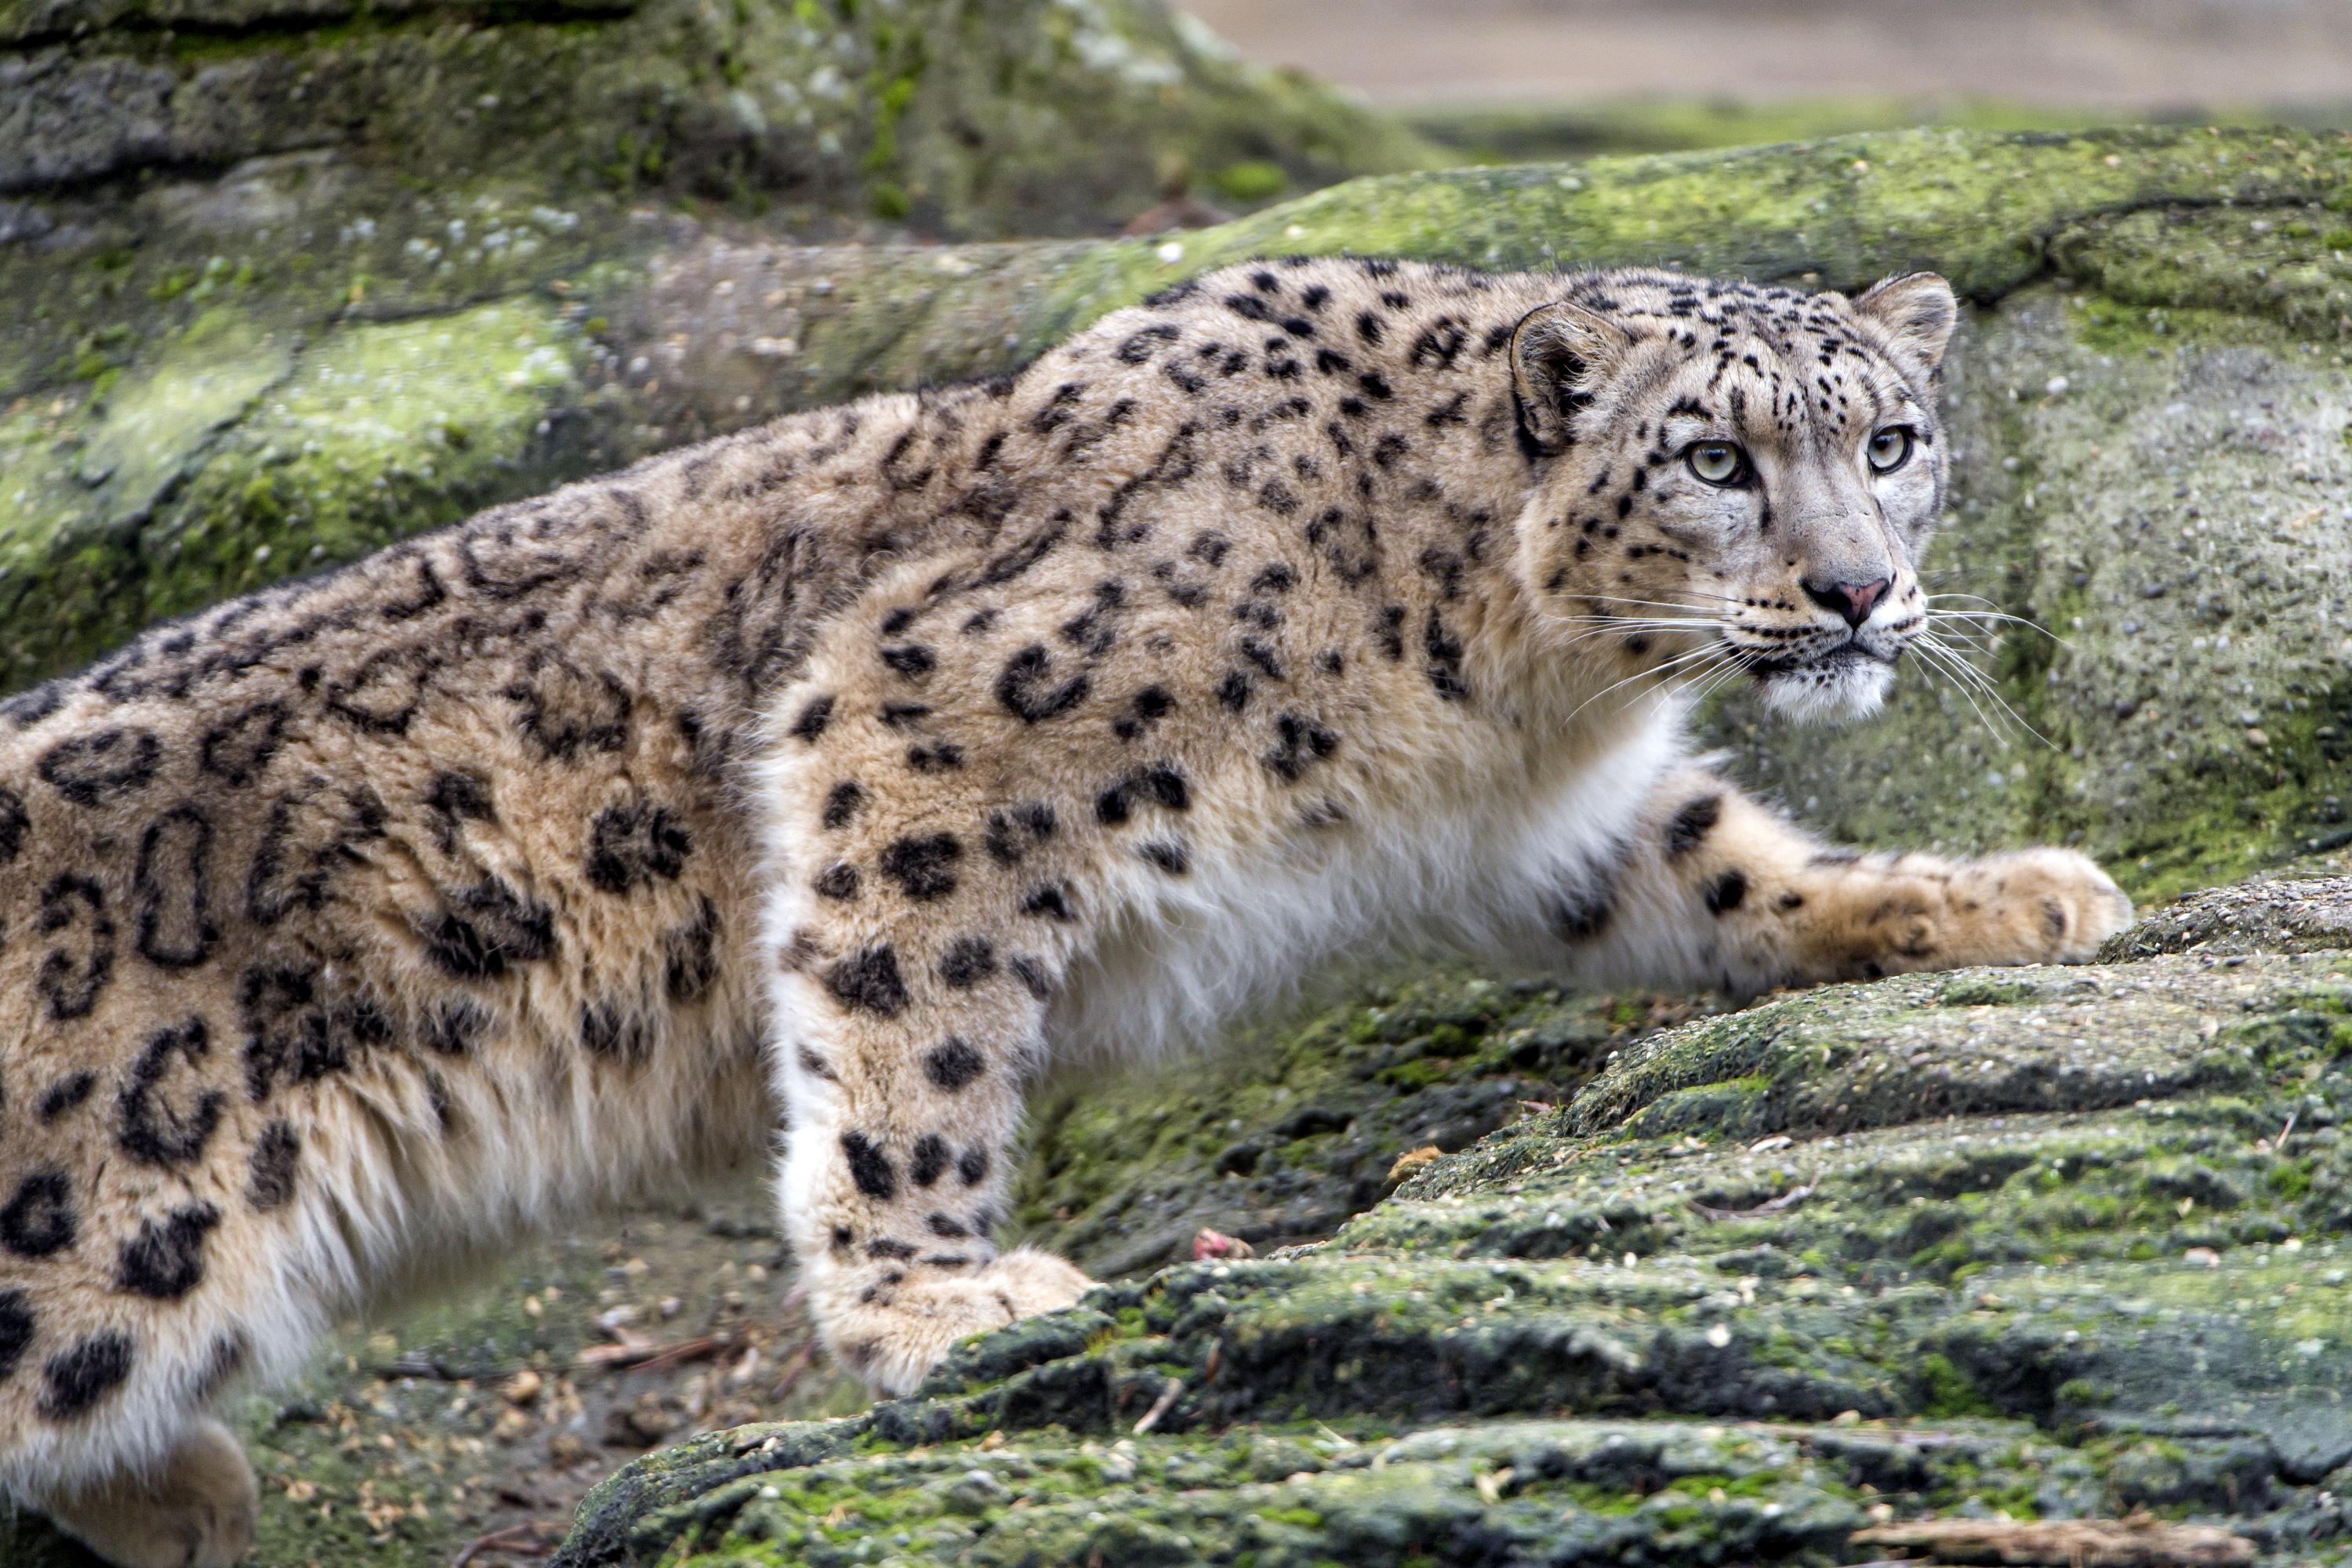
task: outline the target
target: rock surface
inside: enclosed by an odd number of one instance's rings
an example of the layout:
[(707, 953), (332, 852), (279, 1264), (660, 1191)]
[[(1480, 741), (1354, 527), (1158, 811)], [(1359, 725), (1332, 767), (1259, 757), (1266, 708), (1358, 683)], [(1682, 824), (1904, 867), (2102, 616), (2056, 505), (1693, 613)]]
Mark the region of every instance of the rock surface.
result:
[[(2298, 909), (2299, 952), (2223, 952), (2151, 931), (2148, 954), (2081, 967), (1958, 972), (1785, 995), (1625, 1044), (1563, 1110), (1529, 1115), (1423, 1167), (1328, 1241), (1253, 1260), (1189, 1263), (1098, 1289), (1072, 1310), (965, 1343), (917, 1395), (842, 1421), (751, 1426), (666, 1449), (592, 1493), (560, 1563), (1324, 1563), (1842, 1562), (1871, 1555), (1855, 1531), (1937, 1517), (2057, 1521), (2149, 1513), (2212, 1526), (2280, 1561), (2332, 1558), (2352, 1514), (2352, 1155), (2338, 1122), (2352, 1108), (2352, 903), (2340, 879), (2234, 892), (2195, 907)], [(1434, 1016), (1425, 998), (1325, 1021)]]

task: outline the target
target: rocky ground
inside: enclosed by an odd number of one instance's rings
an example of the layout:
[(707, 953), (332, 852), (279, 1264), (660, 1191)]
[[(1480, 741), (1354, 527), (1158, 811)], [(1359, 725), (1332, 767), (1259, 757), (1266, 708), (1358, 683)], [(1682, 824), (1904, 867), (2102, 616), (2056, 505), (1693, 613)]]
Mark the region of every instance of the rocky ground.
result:
[[(2339, 1123), (2352, 1109), (2352, 883), (2340, 875), (2205, 895), (2159, 915), (2093, 966), (1962, 972), (1790, 994), (1626, 1041), (1562, 1110), (1537, 1110), (1411, 1172), (1400, 1190), (1318, 1244), (1190, 1263), (1104, 1286), (1073, 1310), (967, 1343), (916, 1396), (840, 1420), (750, 1426), (665, 1449), (592, 1493), (562, 1564), (1111, 1563), (1397, 1564), (1859, 1561), (1888, 1542), (1974, 1562), (1956, 1531), (2014, 1562), (2334, 1562), (2352, 1541), (2352, 1153)], [(1575, 1030), (1542, 997), (1471, 983), (1330, 1016), (1320, 1026), (1377, 1060), (1401, 1028), (1423, 1050), (1486, 1018), (1469, 1063), (1545, 1050)], [(1245, 1157), (1253, 1168), (1319, 1169), (1318, 1131), (1286, 1122)]]

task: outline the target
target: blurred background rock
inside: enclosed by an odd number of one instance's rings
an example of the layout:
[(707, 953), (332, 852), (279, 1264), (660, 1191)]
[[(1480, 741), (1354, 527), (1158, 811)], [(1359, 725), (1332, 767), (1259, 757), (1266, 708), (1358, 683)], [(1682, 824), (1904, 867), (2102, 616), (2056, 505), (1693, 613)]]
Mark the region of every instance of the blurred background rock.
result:
[(1311, 72), (1396, 115), (1465, 161), (1499, 163), (1740, 145), (1932, 123), (2011, 130), (2188, 121), (2332, 127), (2352, 122), (2352, 2), (2338, 0), (1900, 0), (1877, 5), (1861, 0), (1182, 0), (1181, 9), (1225, 37), (1248, 59)]

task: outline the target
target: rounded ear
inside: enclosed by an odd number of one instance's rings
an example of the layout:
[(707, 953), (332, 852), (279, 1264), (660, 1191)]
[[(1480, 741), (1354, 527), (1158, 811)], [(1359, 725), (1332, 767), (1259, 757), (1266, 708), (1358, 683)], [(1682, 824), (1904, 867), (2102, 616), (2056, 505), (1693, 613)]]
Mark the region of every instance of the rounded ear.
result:
[(1953, 289), (1944, 277), (1932, 273), (1915, 273), (1884, 279), (1852, 301), (1854, 311), (1878, 322), (1887, 330), (1895, 351), (1913, 360), (1931, 377), (1937, 373), (1958, 315)]
[(1521, 441), (1531, 456), (1554, 456), (1572, 445), (1570, 425), (1575, 413), (1591, 400), (1592, 388), (1612, 369), (1637, 340), (1622, 324), (1571, 302), (1557, 301), (1531, 310), (1514, 329), (1510, 354)]

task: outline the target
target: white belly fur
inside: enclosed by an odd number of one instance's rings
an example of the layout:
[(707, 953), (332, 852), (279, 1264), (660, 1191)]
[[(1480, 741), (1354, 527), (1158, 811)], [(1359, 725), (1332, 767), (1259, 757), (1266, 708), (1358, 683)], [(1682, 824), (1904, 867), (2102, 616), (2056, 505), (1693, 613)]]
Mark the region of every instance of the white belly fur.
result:
[[(1351, 814), (1343, 826), (1299, 829), (1244, 849), (1194, 837), (1193, 870), (1180, 881), (1139, 873), (1130, 879), (1121, 916), (1075, 968), (1047, 1018), (1047, 1038), (1055, 1064), (1150, 1060), (1171, 1049), (1212, 1041), (1227, 1023), (1278, 1005), (1315, 977), (1413, 956), (1465, 955), (1510, 964), (1569, 965), (1570, 953), (1550, 932), (1550, 912), (1563, 881), (1580, 881), (1612, 859), (1646, 803), (1654, 780), (1685, 757), (1680, 706), (1666, 700), (1638, 704), (1612, 733), (1555, 748), (1531, 781), (1525, 755), (1462, 760)], [(1497, 787), (1497, 773), (1513, 774), (1516, 787)]]

